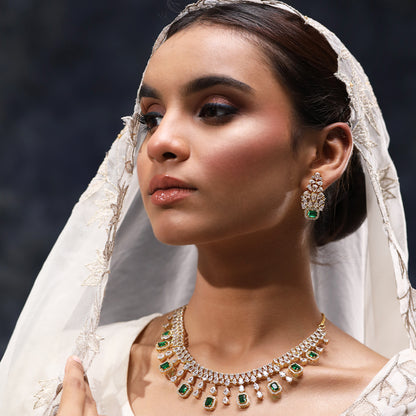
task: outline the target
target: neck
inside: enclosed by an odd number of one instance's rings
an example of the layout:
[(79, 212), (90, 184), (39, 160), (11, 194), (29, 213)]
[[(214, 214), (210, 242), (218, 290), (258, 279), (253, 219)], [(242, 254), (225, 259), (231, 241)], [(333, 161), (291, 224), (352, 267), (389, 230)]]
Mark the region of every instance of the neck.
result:
[(285, 352), (315, 330), (320, 320), (320, 313), (315, 302), (310, 278), (309, 249), (306, 238), (295, 239), (300, 233), (288, 232), (283, 239), (281, 234), (273, 231), (220, 243), (208, 244), (198, 247), (199, 257), (196, 287), (185, 314), (185, 324), (190, 340), (190, 346), (204, 345), (215, 354), (225, 356), (243, 355), (248, 352), (261, 351), (271, 352), (269, 345), (273, 345), (273, 353), (280, 351)]

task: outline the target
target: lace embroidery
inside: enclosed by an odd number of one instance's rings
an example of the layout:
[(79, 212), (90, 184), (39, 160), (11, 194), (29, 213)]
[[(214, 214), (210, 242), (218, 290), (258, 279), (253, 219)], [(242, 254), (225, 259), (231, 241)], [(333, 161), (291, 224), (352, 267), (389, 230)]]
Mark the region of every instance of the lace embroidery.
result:
[(403, 405), (406, 406), (416, 400), (416, 386), (414, 382), (410, 379), (408, 377), (404, 376), (405, 378), (407, 387), (403, 395), (398, 402), (396, 402), (392, 407), (397, 408)]
[(351, 126), (351, 132), (354, 138), (354, 143), (358, 144), (364, 147), (366, 150), (371, 151), (371, 149), (377, 146), (375, 142), (374, 141), (370, 139), (370, 136), (368, 132), (368, 129), (360, 123)]
[(389, 177), (390, 166), (380, 170), (379, 173), (380, 183), (383, 195), (384, 200), (395, 199), (396, 197), (394, 193), (398, 185), (398, 181), (397, 179), (393, 177)]
[(108, 260), (104, 254), (105, 253), (97, 250), (97, 256), (96, 260), (92, 263), (88, 264), (86, 267), (89, 269), (90, 273), (86, 280), (81, 284), (84, 286), (96, 286), (101, 283), (103, 278), (110, 272), (109, 267)]
[(342, 47), (338, 55), (339, 67), (338, 77), (345, 83), (353, 108), (358, 112), (357, 117), (358, 121), (364, 128), (365, 133), (369, 136), (368, 130), (365, 128), (366, 122), (360, 119), (363, 115), (366, 118), (378, 136), (381, 136), (378, 128), (377, 121), (379, 118), (379, 107), (375, 96), (371, 86), (361, 66), (358, 62), (345, 47)]
[(393, 387), (387, 380), (383, 380), (381, 384), (379, 393), (378, 400), (381, 401), (385, 399), (388, 406), (390, 406), (390, 404), (392, 396), (396, 396), (397, 394), (396, 390)]
[[(96, 286), (96, 294), (90, 316), (86, 321), (76, 341), (75, 355), (79, 356), (83, 361), (85, 371), (87, 371), (95, 355), (99, 352), (102, 339), (96, 332), (98, 326), (105, 287), (108, 277), (110, 260), (112, 255), (117, 228), (121, 218), (123, 205), (129, 186), (128, 184), (133, 171), (137, 143), (138, 125), (137, 118), (128, 117), (124, 119), (126, 126), (118, 136), (117, 142), (125, 142), (125, 161), (124, 168), (114, 186), (109, 177), (108, 170), (109, 156), (108, 154), (100, 167), (98, 173), (80, 199), (80, 203), (102, 191), (100, 201), (96, 203), (97, 208), (94, 216), (90, 223), (97, 222), (99, 228), (107, 224), (107, 238), (103, 250), (98, 250), (95, 261), (86, 266), (90, 273), (82, 285)], [(60, 378), (44, 382), (40, 381), (41, 388), (35, 395), (34, 409), (47, 406), (43, 414), (47, 416), (53, 416), (57, 411), (62, 384)]]
[[(122, 213), (123, 203), (129, 187), (127, 181), (123, 179), (125, 171), (131, 177), (131, 171), (125, 170), (121, 173), (121, 176), (116, 187), (117, 191), (114, 195), (114, 197), (107, 200), (107, 207), (101, 208), (104, 210), (111, 210), (112, 215), (108, 223), (107, 234), (107, 239), (103, 251), (97, 253), (97, 257), (95, 262), (89, 265), (91, 273), (86, 280), (97, 285), (97, 292), (92, 311), (91, 318), (87, 320), (80, 335), (77, 340), (77, 355), (83, 360), (86, 371), (95, 354), (99, 352), (99, 345), (102, 338), (96, 334), (96, 329), (98, 325), (105, 287), (107, 281), (110, 261), (113, 251), (116, 234)], [(125, 118), (128, 128), (124, 128), (122, 137), (126, 138), (126, 161), (134, 165), (135, 150), (137, 143), (138, 124), (136, 118)], [(125, 164), (125, 168), (129, 165)]]
[(416, 362), (412, 359), (400, 362), (401, 358), (399, 354), (393, 362), (390, 368), (382, 379), (372, 388), (356, 403), (341, 416), (383, 415), (386, 408), (393, 409), (398, 409), (404, 407), (407, 411), (410, 404), (416, 404)]
[(380, 416), (380, 413), (374, 405), (370, 403), (367, 399), (364, 398), (357, 403), (349, 410), (345, 414), (345, 416)]
[(86, 326), (83, 331), (78, 337), (76, 343), (77, 347), (79, 351), (85, 351), (89, 350), (95, 353), (98, 353), (100, 348), (100, 342), (104, 339), (95, 333), (95, 328), (91, 325), (89, 328)]
[(112, 203), (117, 197), (117, 188), (108, 183), (109, 187), (108, 185), (103, 191), (103, 195), (100, 199), (94, 202), (96, 209), (94, 213), (90, 219), (88, 225), (95, 223), (97, 223), (99, 228), (107, 226), (113, 214)]
[(53, 379), (51, 380), (39, 381), (40, 391), (34, 395), (36, 400), (34, 405), (34, 409), (42, 407), (48, 404), (54, 398), (56, 394), (59, 394), (62, 389), (62, 384), (60, 379)]
[[(303, 17), (297, 10), (285, 3), (280, 1), (274, 0), (252, 0), (249, 2), (260, 4), (267, 5), (280, 8), (286, 10)], [(219, 2), (219, 0), (200, 0), (195, 3), (187, 5), (184, 11), (186, 13), (182, 13), (181, 15), (197, 10), (203, 7), (208, 7), (217, 5)], [(240, 0), (222, 0), (220, 4), (230, 4), (240, 2)]]

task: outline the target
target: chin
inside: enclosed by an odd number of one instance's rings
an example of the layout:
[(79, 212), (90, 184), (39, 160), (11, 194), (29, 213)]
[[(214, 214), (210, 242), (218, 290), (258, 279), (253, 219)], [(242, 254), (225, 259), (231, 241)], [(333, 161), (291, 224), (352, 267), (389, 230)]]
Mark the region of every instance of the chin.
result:
[(209, 229), (204, 229), (200, 227), (191, 228), (190, 226), (186, 227), (177, 227), (171, 226), (169, 227), (165, 226), (163, 227), (153, 227), (153, 232), (156, 239), (163, 244), (174, 246), (197, 245), (222, 241), (230, 239), (234, 237), (240, 237), (245, 234), (244, 232), (226, 233), (223, 228), (213, 227)]
[(175, 246), (180, 246), (194, 244), (198, 236), (194, 235), (196, 233), (190, 233), (183, 229), (183, 227), (180, 228), (172, 226), (166, 226), (162, 227), (153, 227), (153, 232), (156, 239), (163, 244)]
[(189, 223), (185, 228), (184, 226), (176, 227), (171, 225), (160, 227), (153, 226), (153, 232), (156, 239), (160, 242), (167, 245), (176, 246), (195, 245), (209, 243), (216, 241), (220, 241), (228, 238), (229, 236), (224, 234), (224, 230), (213, 227), (209, 229), (205, 229), (201, 226), (191, 227)]

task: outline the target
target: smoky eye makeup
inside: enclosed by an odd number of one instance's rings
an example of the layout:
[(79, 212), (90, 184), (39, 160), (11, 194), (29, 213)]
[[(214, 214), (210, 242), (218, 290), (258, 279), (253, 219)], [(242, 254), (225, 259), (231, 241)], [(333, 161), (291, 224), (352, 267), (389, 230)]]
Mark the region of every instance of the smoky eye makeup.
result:
[(223, 103), (217, 103), (213, 102), (204, 104), (199, 113), (197, 117), (208, 119), (220, 119), (229, 117), (238, 113), (238, 108), (232, 105)]
[(162, 120), (163, 116), (163, 115), (157, 112), (152, 111), (144, 114), (140, 114), (139, 119), (140, 124), (143, 125), (148, 132), (152, 131), (155, 128), (159, 125)]
[(198, 113), (198, 118), (208, 124), (214, 125), (218, 125), (225, 124), (230, 121), (231, 121), (234, 116), (239, 113), (239, 109), (234, 105), (227, 103), (214, 101), (205, 103), (201, 108)]

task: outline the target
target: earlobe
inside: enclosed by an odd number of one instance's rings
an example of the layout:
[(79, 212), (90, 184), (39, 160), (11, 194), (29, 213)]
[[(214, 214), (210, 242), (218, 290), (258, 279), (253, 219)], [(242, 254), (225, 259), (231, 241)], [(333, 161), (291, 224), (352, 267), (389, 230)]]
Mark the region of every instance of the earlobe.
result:
[(352, 153), (353, 145), (351, 130), (347, 123), (338, 122), (327, 126), (321, 130), (319, 145), (317, 152), (317, 156), (310, 168), (314, 171), (319, 171), (322, 176), (325, 189), (341, 177), (347, 166)]

